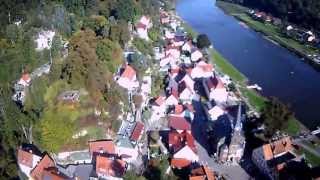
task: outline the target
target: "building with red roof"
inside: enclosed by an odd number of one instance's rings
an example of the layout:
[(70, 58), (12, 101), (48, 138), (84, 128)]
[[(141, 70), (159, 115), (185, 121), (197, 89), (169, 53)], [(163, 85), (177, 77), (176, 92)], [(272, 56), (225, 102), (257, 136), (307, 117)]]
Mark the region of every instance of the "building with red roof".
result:
[(120, 69), (120, 76), (117, 80), (117, 83), (124, 88), (129, 89), (127, 90), (132, 90), (139, 87), (139, 82), (137, 81), (136, 72), (130, 65), (125, 65), (124, 68), (123, 67), (121, 71)]
[(101, 154), (105, 153), (110, 154), (115, 154), (115, 146), (112, 140), (100, 140), (96, 141), (90, 141), (89, 144), (89, 150), (91, 154), (91, 155), (95, 153), (99, 153)]
[(52, 167), (55, 167), (55, 164), (52, 158), (47, 154), (40, 160), (40, 161), (33, 170), (32, 170), (30, 175), (32, 179), (37, 180), (43, 180), (44, 173), (45, 169)]
[(25, 87), (30, 85), (31, 81), (31, 79), (30, 74), (26, 73), (24, 73), (18, 82), (18, 84), (24, 86)]
[(189, 175), (189, 180), (216, 180), (215, 175), (214, 171), (213, 171), (207, 166), (202, 166), (198, 168), (192, 170), (190, 176)]
[(173, 116), (169, 116), (168, 120), (169, 122), (169, 127), (172, 129), (174, 129), (178, 131), (179, 132), (186, 130), (187, 131), (191, 131), (191, 126), (190, 122), (189, 122), (183, 117)]
[(176, 130), (171, 130), (169, 133), (169, 140), (168, 138), (169, 149), (172, 155), (171, 167), (176, 168), (183, 168), (189, 165), (193, 162), (197, 162), (199, 159), (198, 154), (197, 156), (197, 151), (194, 138), (193, 137), (188, 131), (177, 132)]
[(138, 141), (141, 137), (141, 136), (143, 133), (144, 128), (144, 124), (140, 122), (136, 122), (136, 124), (130, 137), (130, 140), (134, 141)]
[(19, 167), (19, 168), (25, 175), (29, 177), (30, 175), (31, 170), (34, 169), (37, 164), (41, 159), (42, 158), (38, 155), (34, 154), (32, 150), (29, 151), (21, 149), (18, 149), (17, 159)]
[(109, 179), (113, 177), (121, 177), (124, 175), (126, 168), (126, 163), (120, 159), (116, 159), (98, 155), (96, 158), (95, 171), (99, 179), (100, 178)]

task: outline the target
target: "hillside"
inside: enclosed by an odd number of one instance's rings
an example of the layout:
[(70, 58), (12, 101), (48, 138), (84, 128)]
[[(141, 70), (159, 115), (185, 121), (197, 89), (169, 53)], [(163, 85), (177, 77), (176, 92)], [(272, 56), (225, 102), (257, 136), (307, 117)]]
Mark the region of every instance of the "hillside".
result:
[[(19, 1), (3, 0), (0, 5), (0, 120), (0, 173), (0, 177), (6, 179), (14, 179), (18, 177), (16, 158), (16, 149), (23, 142), (33, 143), (50, 152), (56, 152), (62, 150), (81, 149), (90, 139), (103, 138), (108, 134), (112, 136), (120, 125), (119, 118), (126, 108), (127, 95), (125, 91), (113, 82), (113, 75), (124, 61), (123, 56), (123, 50), (130, 37), (129, 25), (136, 22), (137, 18), (144, 14), (153, 15), (158, 1), (152, 0), (129, 1), (125, 0), (94, 0), (90, 1), (80, 0), (45, 0)], [(28, 88), (15, 87), (15, 84), (19, 84), (19, 79), (27, 84)], [(45, 38), (51, 39), (46, 42)]]

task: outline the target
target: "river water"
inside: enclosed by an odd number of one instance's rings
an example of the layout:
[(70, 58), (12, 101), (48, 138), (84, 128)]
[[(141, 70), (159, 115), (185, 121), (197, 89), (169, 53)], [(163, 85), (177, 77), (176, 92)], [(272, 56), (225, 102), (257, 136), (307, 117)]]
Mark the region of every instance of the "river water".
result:
[(200, 33), (204, 33), (208, 35), (215, 48), (239, 70), (248, 78), (250, 82), (259, 84), (263, 89), (262, 94), (266, 96), (273, 96), (277, 97), (282, 101), (290, 105), (296, 116), (306, 127), (313, 129), (320, 125), (320, 73), (291, 52), (267, 40), (260, 34), (242, 25), (234, 18), (225, 14), (222, 10), (215, 6), (215, 0), (178, 0), (176, 9), (179, 16), (185, 21), (195, 30)]

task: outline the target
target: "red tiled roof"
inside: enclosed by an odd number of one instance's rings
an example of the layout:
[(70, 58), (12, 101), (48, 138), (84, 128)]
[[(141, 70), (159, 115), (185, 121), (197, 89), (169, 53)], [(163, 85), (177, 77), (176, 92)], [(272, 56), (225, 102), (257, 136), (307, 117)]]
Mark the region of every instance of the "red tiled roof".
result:
[(31, 172), (30, 176), (34, 179), (37, 180), (42, 180), (43, 178), (43, 173), (44, 169), (51, 167), (54, 167), (55, 165), (54, 161), (52, 160), (50, 156), (46, 154), (37, 165)]
[(102, 174), (106, 176), (109, 176), (120, 177), (124, 174), (125, 170), (125, 162), (119, 159), (114, 160), (106, 157), (101, 156), (97, 156), (96, 159), (96, 173), (98, 174)]
[(21, 164), (22, 164), (31, 168), (32, 168), (33, 164), (33, 154), (25, 151), (21, 149), (19, 149), (18, 152), (18, 163)]
[(180, 68), (178, 67), (176, 68), (174, 68), (170, 69), (170, 73), (172, 74), (176, 74), (180, 72)]
[(131, 135), (130, 139), (136, 141), (139, 139), (144, 127), (144, 124), (140, 122), (137, 122), (133, 131)]
[(178, 88), (172, 88), (171, 90), (171, 94), (176, 98), (178, 99), (179, 95)]
[(142, 29), (146, 29), (148, 27), (146, 25), (140, 22), (136, 25), (137, 30), (138, 29), (141, 28)]
[(31, 79), (29, 74), (27, 73), (26, 73), (22, 75), (21, 79), (25, 81), (30, 81)]
[(131, 66), (127, 65), (126, 66), (126, 67), (124, 71), (121, 76), (122, 77), (129, 78), (127, 79), (133, 80), (133, 79), (136, 74), (136, 72)]
[(219, 79), (218, 78), (218, 83), (216, 87), (216, 89), (221, 89), (225, 88), (223, 82)]
[(61, 173), (55, 168), (48, 168), (44, 170), (43, 173), (43, 179), (58, 180), (64, 180), (69, 178), (67, 177)]
[(179, 130), (191, 130), (191, 126), (189, 122), (183, 117), (181, 117), (169, 116), (168, 121), (169, 119), (169, 126), (174, 129)]
[(184, 106), (180, 104), (176, 105), (175, 106), (175, 114), (181, 114), (184, 110)]
[(203, 69), (203, 71), (208, 72), (212, 72), (213, 70), (213, 65), (205, 62), (204, 61), (200, 61), (197, 65), (199, 67)]
[(191, 161), (184, 159), (179, 158), (175, 158), (171, 160), (171, 166), (175, 168), (183, 168), (189, 166), (191, 163)]
[(160, 96), (156, 99), (155, 103), (159, 106), (161, 106), (165, 101), (165, 97), (161, 96)]
[(189, 148), (193, 150), (195, 153), (197, 152), (196, 147), (194, 141), (195, 143), (193, 136), (189, 133), (185, 131), (181, 133), (176, 132), (178, 131), (172, 130), (169, 133), (169, 142), (168, 140), (169, 145), (172, 149), (174, 153), (178, 151), (184, 147), (185, 146), (189, 146)]
[(201, 167), (194, 169), (191, 171), (191, 176), (190, 174), (189, 180), (195, 180), (199, 179), (200, 180), (200, 179), (207, 180), (215, 180), (214, 173), (213, 171), (206, 166), (201, 166)]
[(89, 144), (89, 150), (92, 155), (94, 152), (99, 153), (103, 152), (101, 153), (115, 154), (115, 146), (112, 140), (103, 140), (99, 141), (90, 141)]

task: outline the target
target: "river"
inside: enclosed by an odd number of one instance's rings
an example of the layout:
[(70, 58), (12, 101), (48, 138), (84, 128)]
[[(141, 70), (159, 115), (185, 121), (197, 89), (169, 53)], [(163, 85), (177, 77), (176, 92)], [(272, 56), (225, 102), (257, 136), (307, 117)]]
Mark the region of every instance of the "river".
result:
[(275, 44), (267, 40), (260, 34), (240, 24), (238, 20), (228, 15), (224, 14), (222, 10), (215, 6), (215, 0), (178, 0), (176, 9), (179, 16), (198, 32), (207, 34), (216, 49), (240, 71), (248, 78), (250, 82), (259, 84), (263, 89), (262, 94), (267, 97), (274, 96), (278, 98), (282, 101), (290, 105), (296, 116), (306, 127), (313, 129), (320, 125), (320, 72), (317, 71), (294, 54), (286, 49)]

